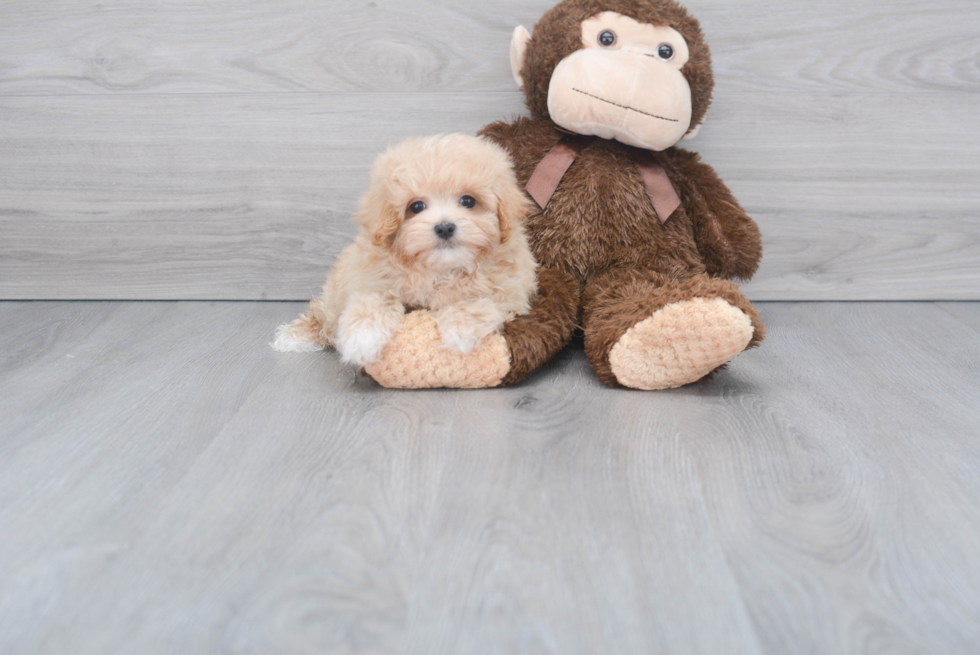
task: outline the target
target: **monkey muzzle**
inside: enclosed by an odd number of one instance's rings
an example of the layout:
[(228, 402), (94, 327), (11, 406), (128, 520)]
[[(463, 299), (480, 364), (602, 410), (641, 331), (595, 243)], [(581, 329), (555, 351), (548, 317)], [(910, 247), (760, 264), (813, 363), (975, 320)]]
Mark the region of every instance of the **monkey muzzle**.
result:
[(550, 83), (548, 101), (549, 115), (558, 126), (578, 134), (592, 135), (648, 150), (661, 151), (676, 145), (690, 129), (692, 114), (691, 90), (684, 75), (675, 68), (641, 50), (624, 49), (614, 51), (591, 49), (581, 50), (562, 60), (555, 70)]

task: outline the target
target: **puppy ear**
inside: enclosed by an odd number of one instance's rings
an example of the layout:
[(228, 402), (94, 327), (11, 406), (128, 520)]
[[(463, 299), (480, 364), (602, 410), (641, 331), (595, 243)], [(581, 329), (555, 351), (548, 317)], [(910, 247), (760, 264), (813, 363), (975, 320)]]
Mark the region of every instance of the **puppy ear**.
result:
[(530, 208), (530, 204), (526, 197), (517, 184), (516, 180), (512, 178), (500, 188), (497, 194), (497, 214), (499, 222), (501, 244), (505, 243), (514, 229), (522, 226)]
[(392, 205), (385, 203), (385, 207), (380, 214), (380, 221), (374, 233), (372, 240), (373, 244), (377, 246), (389, 246), (400, 226), (401, 222), (401, 217)]
[(377, 246), (383, 246), (390, 245), (393, 237), (400, 227), (401, 221), (400, 213), (386, 198), (382, 190), (377, 188), (371, 188), (361, 201), (361, 206), (356, 215), (356, 221), (361, 225), (363, 230), (371, 236), (372, 243)]
[(386, 193), (389, 179), (392, 175), (391, 156), (383, 155), (374, 163), (371, 186), (361, 201), (359, 210), (356, 215), (356, 220), (371, 237), (372, 243), (377, 246), (383, 246), (390, 245), (393, 237), (400, 227), (402, 220), (401, 210), (391, 203)]

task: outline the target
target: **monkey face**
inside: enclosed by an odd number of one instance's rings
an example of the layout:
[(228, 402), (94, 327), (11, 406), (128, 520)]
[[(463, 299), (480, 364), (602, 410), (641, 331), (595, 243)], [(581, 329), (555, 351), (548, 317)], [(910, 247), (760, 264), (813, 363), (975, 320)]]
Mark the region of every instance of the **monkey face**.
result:
[(582, 23), (584, 47), (558, 63), (551, 80), (548, 98), (549, 113), (557, 125), (580, 134), (598, 136), (641, 148), (660, 151), (675, 145), (691, 127), (691, 89), (680, 70), (689, 58), (688, 46), (682, 36), (672, 28), (641, 24), (630, 18), (611, 12), (606, 12)]
[[(511, 53), (515, 76), (525, 90), (533, 113), (540, 115), (546, 107), (548, 116), (560, 127), (578, 134), (599, 136), (644, 149), (662, 151), (695, 134), (706, 111), (711, 92), (710, 55), (700, 38), (697, 23), (673, 3), (664, 2), (627, 10), (636, 17), (610, 10), (588, 16), (588, 8), (593, 5), (582, 0), (565, 0), (538, 24), (534, 38), (522, 27), (515, 30)], [(581, 10), (586, 15), (575, 24), (575, 35), (568, 34), (568, 19)], [(682, 32), (694, 38), (698, 49), (696, 58)], [(696, 87), (697, 97), (692, 99), (692, 87)]]

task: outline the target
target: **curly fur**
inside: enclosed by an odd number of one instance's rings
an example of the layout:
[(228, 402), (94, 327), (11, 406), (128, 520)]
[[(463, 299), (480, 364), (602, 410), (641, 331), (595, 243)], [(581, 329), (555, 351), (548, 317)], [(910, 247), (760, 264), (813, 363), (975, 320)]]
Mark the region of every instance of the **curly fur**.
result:
[[(280, 350), (308, 351), (334, 345), (346, 361), (360, 366), (377, 361), (396, 332), (406, 309), (432, 309), (446, 348), (467, 354), (487, 335), (499, 330), (507, 320), (528, 312), (537, 286), (534, 261), (525, 238), (524, 219), (530, 205), (516, 182), (507, 153), (487, 140), (459, 134), (411, 140), (392, 148), (378, 159), (372, 170), (372, 182), (355, 217), (362, 230), (357, 238), (339, 257), (325, 285), (321, 297), (312, 301), (309, 312), (279, 330), (274, 347)], [(449, 222), (457, 228), (449, 241), (437, 237), (435, 226)], [(459, 199), (466, 194), (477, 200), (474, 208), (462, 207)], [(408, 208), (420, 200), (427, 208), (417, 215)]]

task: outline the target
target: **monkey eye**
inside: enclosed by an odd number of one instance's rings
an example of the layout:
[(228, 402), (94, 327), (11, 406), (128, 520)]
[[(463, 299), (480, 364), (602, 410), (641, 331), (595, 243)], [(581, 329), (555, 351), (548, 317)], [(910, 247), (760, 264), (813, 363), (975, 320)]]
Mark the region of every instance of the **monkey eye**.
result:
[(475, 207), (477, 203), (476, 199), (469, 195), (465, 195), (460, 198), (459, 204), (464, 208), (471, 209)]
[(427, 209), (427, 204), (423, 201), (415, 201), (409, 206), (409, 210), (414, 214), (418, 215)]
[(609, 48), (615, 45), (618, 39), (616, 33), (611, 30), (605, 30), (598, 35), (598, 43), (605, 48)]
[(668, 61), (673, 59), (675, 53), (674, 49), (669, 43), (663, 43), (658, 46), (658, 54), (661, 59)]

